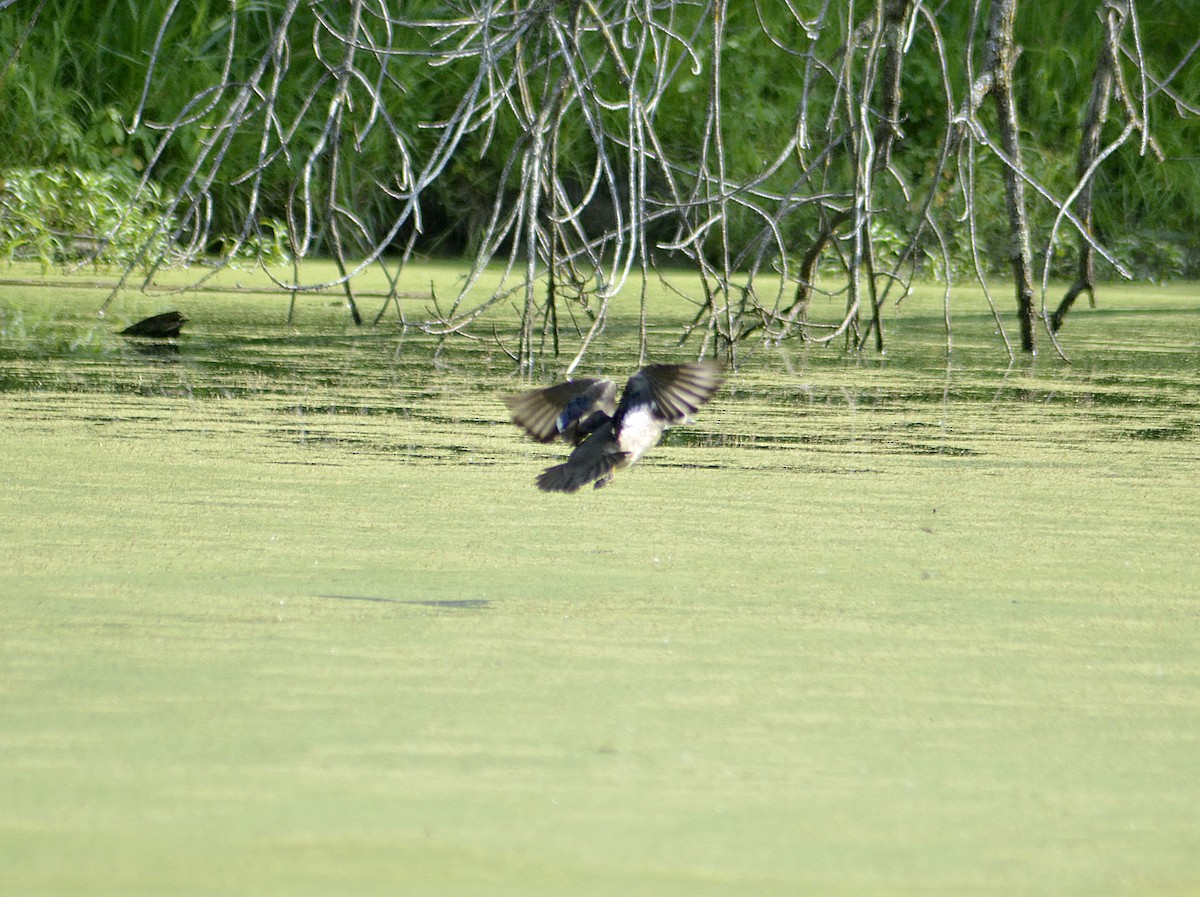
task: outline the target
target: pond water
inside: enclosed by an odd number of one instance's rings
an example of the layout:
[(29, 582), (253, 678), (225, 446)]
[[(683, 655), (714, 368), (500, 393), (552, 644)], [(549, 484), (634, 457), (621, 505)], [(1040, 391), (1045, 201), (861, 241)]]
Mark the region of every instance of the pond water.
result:
[[(541, 495), (532, 478), (562, 453), (521, 439), (499, 398), (523, 386), (496, 338), (440, 344), (391, 324), (359, 331), (329, 296), (304, 300), (291, 328), (279, 300), (219, 294), (123, 298), (105, 321), (94, 318), (103, 290), (0, 288), (0, 536), (0, 865), (8, 894), (413, 893), (516, 894), (1164, 894), (1200, 890), (1200, 484), (1200, 300), (1189, 287), (1102, 290), (1099, 310), (1079, 309), (1062, 334), (1070, 365), (1050, 353), (1009, 365), (989, 314), (956, 296), (954, 351), (947, 356), (937, 295), (911, 297), (888, 324), (889, 353), (881, 358), (798, 344), (749, 349), (714, 402), (604, 491)], [(622, 377), (636, 366), (636, 309), (616, 309), (604, 342), (579, 371)], [(137, 317), (177, 306), (190, 317), (180, 341), (151, 347), (116, 335)], [(676, 317), (652, 319), (653, 356), (682, 359)]]

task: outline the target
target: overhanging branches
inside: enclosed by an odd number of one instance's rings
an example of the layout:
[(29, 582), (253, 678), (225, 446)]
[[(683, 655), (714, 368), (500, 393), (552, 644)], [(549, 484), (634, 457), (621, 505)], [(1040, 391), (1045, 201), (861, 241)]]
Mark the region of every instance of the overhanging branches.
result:
[[(396, 290), (409, 261), (430, 237), (430, 212), (464, 221), (472, 260), (455, 296), (402, 323), (444, 335), (470, 332), (498, 302), (515, 301), (520, 317), (512, 354), (530, 371), (543, 354), (566, 352), (568, 371), (578, 365), (605, 326), (609, 301), (636, 278), (642, 283), (643, 326), (647, 318), (645, 283), (664, 263), (694, 270), (696, 315), (683, 337), (698, 339), (697, 352), (733, 355), (744, 341), (798, 339), (884, 348), (887, 300), (902, 301), (915, 277), (930, 276), (980, 281), (1004, 264), (1014, 280), (1021, 349), (1035, 351), (1039, 321), (1057, 331), (1077, 294), (1095, 295), (1095, 257), (1126, 273), (1093, 222), (1097, 177), (1107, 159), (1138, 134), (1140, 153), (1156, 151), (1150, 122), (1157, 99), (1184, 116), (1198, 105), (1173, 87), (1194, 64), (1196, 45), (1177, 59), (1147, 60), (1134, 0), (1097, 2), (1094, 74), (1073, 179), (1048, 179), (1028, 157), (1018, 119), (1021, 64), (1013, 29), (1022, 12), (1016, 0), (975, 0), (970, 6), (889, 0), (850, 5), (815, 2), (730, 7), (726, 0), (488, 0), (404, 4), (288, 2), (229, 7), (219, 76), (160, 121), (144, 113), (168, 74), (166, 36), (186, 12), (171, 2), (146, 53), (144, 88), (127, 121), (159, 138), (141, 176), (145, 192), (164, 177), (164, 160), (191, 139), (188, 166), (173, 178), (169, 212), (121, 281), (181, 258), (209, 255), (216, 268), (258, 244), (273, 217), (284, 221), (293, 272), (270, 274), (288, 295), (338, 287), (357, 322), (354, 281), (370, 267), (381, 267)], [(1051, 316), (1045, 309), (1051, 262), (1073, 233), (1079, 276)], [(235, 226), (213, 259), (214, 220), (233, 191), (241, 198)], [(754, 82), (767, 57), (792, 60), (793, 83)], [(335, 280), (309, 281), (303, 259), (320, 254), (336, 259)], [(907, 96), (919, 82), (926, 105), (914, 109)], [(483, 288), (483, 272), (499, 268), (499, 281)], [(985, 233), (1002, 233), (1003, 247), (985, 245)], [(1105, 143), (1101, 131), (1113, 123), (1119, 135)]]

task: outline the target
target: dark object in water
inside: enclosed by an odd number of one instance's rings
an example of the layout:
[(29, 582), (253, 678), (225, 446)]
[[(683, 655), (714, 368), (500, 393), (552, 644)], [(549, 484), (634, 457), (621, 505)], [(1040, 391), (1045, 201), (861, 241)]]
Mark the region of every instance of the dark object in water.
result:
[(121, 335), (162, 339), (179, 337), (183, 324), (188, 320), (178, 311), (169, 311), (149, 317), (137, 322), (121, 331)]

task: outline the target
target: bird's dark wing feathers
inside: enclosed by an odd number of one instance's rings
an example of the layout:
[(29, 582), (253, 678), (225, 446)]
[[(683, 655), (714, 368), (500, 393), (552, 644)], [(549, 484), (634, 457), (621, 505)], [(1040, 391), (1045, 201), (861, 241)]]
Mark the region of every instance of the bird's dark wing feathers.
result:
[(584, 378), (508, 397), (504, 400), (512, 414), (512, 420), (538, 442), (547, 443), (560, 436), (576, 446), (565, 462), (546, 469), (536, 480), (541, 491), (574, 493), (589, 482), (599, 488), (607, 483), (615, 470), (628, 464), (631, 457), (621, 450), (618, 430), (626, 412), (650, 405), (654, 414), (667, 424), (683, 423), (712, 397), (723, 381), (723, 369), (718, 361), (705, 361), (680, 364), (650, 364), (630, 377), (617, 406), (615, 383), (605, 378)]
[(658, 414), (668, 423), (676, 424), (685, 421), (713, 396), (723, 381), (723, 369), (718, 361), (703, 361), (680, 364), (652, 364), (643, 368), (631, 377), (622, 396), (621, 405), (626, 406), (648, 400), (652, 402)]
[(608, 420), (594, 433), (573, 450), (566, 462), (546, 469), (537, 479), (537, 487), (543, 491), (574, 493), (590, 482), (597, 481), (597, 488), (606, 483), (609, 476), (622, 462), (625, 456), (618, 448), (612, 434), (613, 424)]
[(505, 403), (512, 413), (512, 420), (538, 442), (549, 443), (561, 434), (557, 419), (569, 408), (570, 415), (561, 431), (563, 438), (578, 443), (595, 424), (575, 438), (580, 424), (589, 424), (588, 419), (598, 414), (607, 419), (615, 409), (616, 385), (606, 378), (582, 378), (504, 398)]

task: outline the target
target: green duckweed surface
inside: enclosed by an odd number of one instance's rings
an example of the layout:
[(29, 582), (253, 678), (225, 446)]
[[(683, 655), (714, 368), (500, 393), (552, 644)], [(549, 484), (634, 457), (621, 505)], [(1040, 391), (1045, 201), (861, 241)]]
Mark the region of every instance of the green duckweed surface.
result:
[[(947, 357), (937, 292), (904, 300), (883, 359), (791, 344), (749, 352), (712, 405), (604, 491), (540, 495), (532, 478), (562, 453), (526, 442), (508, 422), (499, 396), (522, 387), (495, 341), (437, 343), (391, 324), (359, 331), (330, 295), (300, 300), (295, 326), (285, 326), (286, 301), (221, 294), (122, 297), (103, 322), (93, 314), (105, 293), (82, 283), (70, 288), (0, 286), (0, 894), (7, 895), (1178, 895), (1200, 895), (1200, 299), (1191, 288), (1111, 288), (1070, 318), (1063, 335), (1069, 366), (1050, 353), (1009, 366), (989, 315), (972, 295), (955, 296), (954, 351)], [(616, 309), (604, 344), (580, 371), (624, 376), (636, 365), (635, 306)], [(175, 306), (191, 318), (179, 343), (153, 352), (114, 333), (140, 316)], [(652, 321), (651, 349), (659, 359), (687, 357), (675, 344), (683, 309)]]

